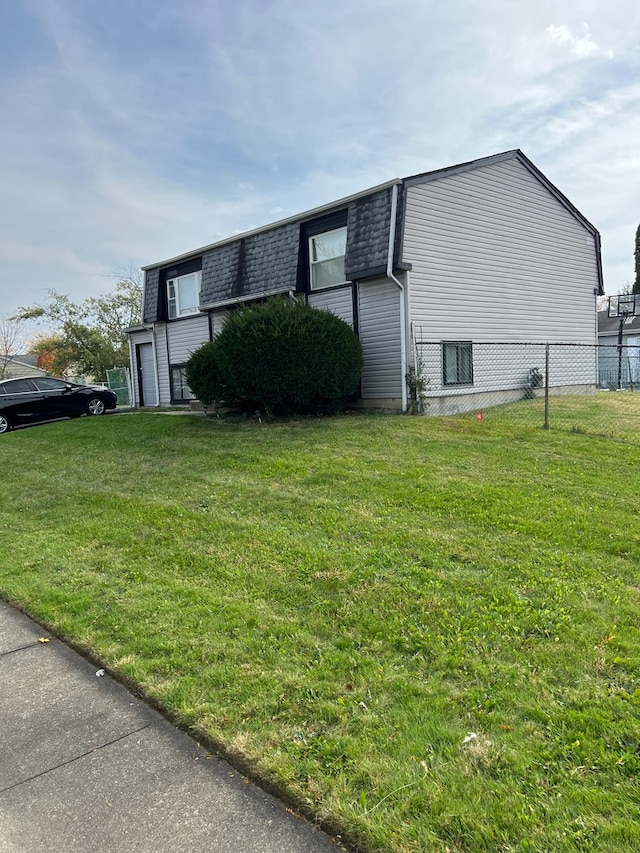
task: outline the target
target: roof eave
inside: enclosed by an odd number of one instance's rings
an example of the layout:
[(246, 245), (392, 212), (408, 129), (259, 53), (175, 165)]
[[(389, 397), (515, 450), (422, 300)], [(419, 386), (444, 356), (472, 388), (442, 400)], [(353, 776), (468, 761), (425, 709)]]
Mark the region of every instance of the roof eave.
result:
[(193, 257), (234, 242), (293, 223), (313, 218), (334, 209), (339, 208), (372, 194), (402, 183), (402, 178), (395, 178), (388, 181), (359, 192), (280, 220), (237, 234), (173, 257), (141, 267), (143, 271), (165, 266)]

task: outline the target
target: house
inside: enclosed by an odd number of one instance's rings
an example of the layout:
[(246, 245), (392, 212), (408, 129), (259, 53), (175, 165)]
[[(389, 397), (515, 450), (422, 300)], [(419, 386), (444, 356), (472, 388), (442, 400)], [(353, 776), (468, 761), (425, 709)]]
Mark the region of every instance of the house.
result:
[(13, 356), (6, 356), (0, 355), (0, 378), (13, 378), (37, 376), (45, 376), (47, 371), (37, 366), (37, 356), (26, 354), (18, 354)]
[(184, 366), (193, 350), (219, 332), (228, 310), (281, 293), (335, 313), (352, 326), (362, 342), (364, 362), (360, 393), (362, 406), (405, 411), (408, 403), (407, 373), (420, 366), (420, 347), (429, 341), (439, 353), (429, 364), (429, 392), (437, 403), (434, 412), (461, 411), (497, 385), (520, 390), (531, 366), (524, 354), (506, 371), (474, 364), (474, 347), (481, 344), (565, 342), (591, 344), (590, 361), (580, 382), (595, 388), (596, 295), (603, 293), (599, 232), (519, 149), (473, 161), (391, 181), (306, 212), (144, 267), (143, 323), (129, 330), (133, 384), (136, 406), (187, 404), (191, 395), (184, 378)]
[[(614, 389), (640, 387), (640, 296), (625, 297), (611, 297), (612, 310), (607, 309), (598, 312), (598, 383), (600, 387)], [(618, 311), (619, 298), (625, 300)]]

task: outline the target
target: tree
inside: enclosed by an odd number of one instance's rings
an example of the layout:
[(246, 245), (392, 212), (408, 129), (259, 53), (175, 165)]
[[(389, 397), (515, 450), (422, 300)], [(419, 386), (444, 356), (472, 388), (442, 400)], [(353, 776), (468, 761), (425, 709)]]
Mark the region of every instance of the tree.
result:
[(640, 225), (639, 225), (636, 232), (635, 239), (635, 250), (634, 254), (635, 264), (635, 281), (631, 292), (634, 294), (640, 294)]
[(63, 337), (56, 333), (48, 334), (44, 333), (37, 336), (32, 342), (29, 348), (30, 353), (37, 356), (37, 366), (54, 375), (63, 375), (67, 373), (74, 360), (74, 354)]
[(90, 374), (96, 381), (105, 381), (108, 368), (129, 364), (129, 355), (125, 329), (140, 322), (142, 286), (139, 280), (129, 277), (118, 280), (113, 292), (76, 303), (69, 296), (49, 289), (47, 304), (19, 308), (16, 320), (32, 320), (45, 322), (54, 330), (36, 341), (34, 351), (54, 366), (54, 372), (63, 374), (69, 372)]
[(0, 319), (0, 380), (6, 377), (9, 362), (17, 355), (24, 353), (27, 345), (28, 336), (24, 331), (22, 321), (14, 318), (9, 318), (5, 319)]

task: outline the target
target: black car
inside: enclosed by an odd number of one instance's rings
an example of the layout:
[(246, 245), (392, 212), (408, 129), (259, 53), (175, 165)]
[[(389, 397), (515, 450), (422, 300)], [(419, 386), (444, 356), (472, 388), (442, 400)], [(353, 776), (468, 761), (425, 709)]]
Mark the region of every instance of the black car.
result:
[(23, 424), (66, 417), (74, 418), (83, 415), (103, 415), (106, 410), (117, 408), (117, 399), (115, 393), (106, 387), (78, 385), (59, 379), (47, 377), (11, 378), (0, 382), (0, 435)]

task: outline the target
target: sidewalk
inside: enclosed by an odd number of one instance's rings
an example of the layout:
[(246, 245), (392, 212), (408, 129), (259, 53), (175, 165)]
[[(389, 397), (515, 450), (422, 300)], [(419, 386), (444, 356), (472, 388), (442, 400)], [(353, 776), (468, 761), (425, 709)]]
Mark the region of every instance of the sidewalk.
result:
[(341, 848), (314, 827), (286, 811), (285, 807), (242, 777), (227, 764), (208, 753), (108, 676), (97, 677), (95, 667), (10, 606), (0, 601), (0, 853), (123, 853), (130, 850), (139, 853), (236, 853), (337, 853)]

